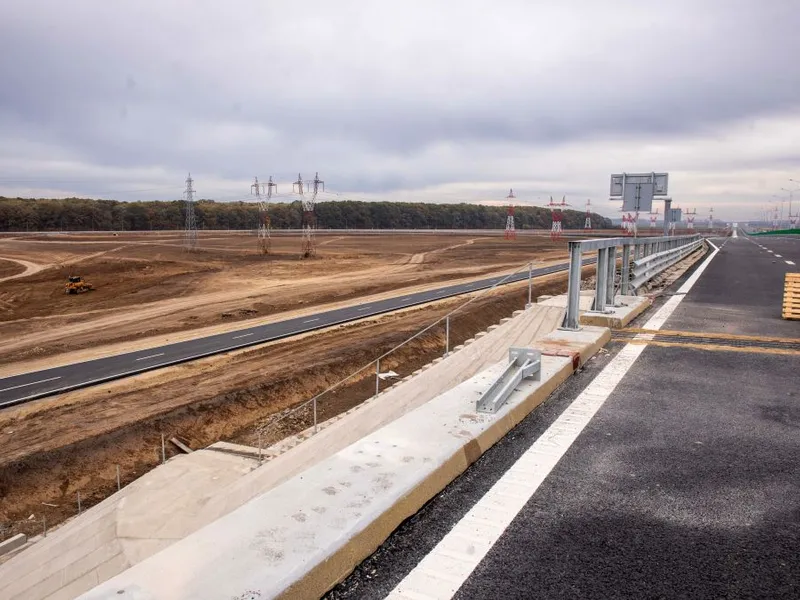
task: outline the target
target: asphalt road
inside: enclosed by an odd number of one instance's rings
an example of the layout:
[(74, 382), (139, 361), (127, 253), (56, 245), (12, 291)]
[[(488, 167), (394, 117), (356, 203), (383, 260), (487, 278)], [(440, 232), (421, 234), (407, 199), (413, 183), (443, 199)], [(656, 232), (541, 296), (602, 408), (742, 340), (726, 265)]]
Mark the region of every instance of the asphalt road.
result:
[[(731, 351), (648, 345), (577, 439), (456, 593), (454, 598), (796, 598), (800, 585), (800, 461), (800, 391), (798, 387), (798, 356), (749, 351), (746, 347)], [(452, 484), (403, 525), (347, 579), (328, 594), (329, 600), (383, 598), (409, 573), (540, 436), (624, 345), (612, 342), (609, 354), (597, 356)], [(774, 293), (788, 268), (745, 237), (728, 241), (662, 328), (666, 330), (737, 333), (800, 339), (800, 323), (781, 320)], [(632, 326), (641, 326), (655, 311), (649, 311)], [(777, 253), (777, 244), (763, 244)], [(753, 315), (753, 326), (742, 322)]]
[[(63, 392), (88, 386), (232, 350), (282, 338), (408, 307), (527, 279), (528, 275), (525, 271), (507, 278), (495, 277), (396, 297), (384, 300), (337, 309), (273, 323), (152, 348), (13, 376), (0, 379), (0, 408)], [(535, 277), (567, 270), (568, 262), (532, 270)], [(592, 264), (597, 259), (584, 259), (583, 264)]]

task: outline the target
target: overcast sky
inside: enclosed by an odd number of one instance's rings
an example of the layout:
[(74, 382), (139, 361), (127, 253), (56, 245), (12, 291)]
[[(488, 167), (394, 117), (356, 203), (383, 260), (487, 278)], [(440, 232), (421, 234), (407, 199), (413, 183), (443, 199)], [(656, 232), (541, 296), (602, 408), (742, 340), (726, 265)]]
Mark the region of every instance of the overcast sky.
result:
[(450, 202), (501, 202), (512, 186), (520, 203), (545, 204), (550, 194), (582, 209), (588, 197), (599, 213), (617, 217), (618, 204), (607, 200), (611, 172), (668, 171), (674, 204), (706, 214), (712, 204), (718, 217), (743, 220), (757, 215), (800, 176), (800, 6), (796, 0), (614, 0), (370, 1), (232, 0), (4, 0), (0, 4), (0, 195), (43, 196), (79, 195), (133, 200), (179, 198), (189, 170), (200, 197), (232, 200), (247, 197), (253, 176), (276, 178), (282, 196), (298, 173), (310, 179), (317, 170), (329, 190), (349, 198)]

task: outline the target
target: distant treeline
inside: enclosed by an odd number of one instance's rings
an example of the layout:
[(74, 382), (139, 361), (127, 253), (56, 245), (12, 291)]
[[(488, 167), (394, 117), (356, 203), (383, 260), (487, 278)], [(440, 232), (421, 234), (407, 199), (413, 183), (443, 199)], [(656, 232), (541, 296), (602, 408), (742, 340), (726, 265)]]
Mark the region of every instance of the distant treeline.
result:
[[(174, 230), (183, 228), (185, 216), (183, 201), (149, 201), (129, 202), (72, 198), (62, 199), (29, 199), (0, 197), (0, 231), (117, 230)], [(316, 203), (317, 227), (325, 229), (502, 229), (506, 225), (507, 207), (469, 204), (444, 204), (389, 202), (332, 201)], [(258, 221), (257, 204), (241, 202), (215, 202), (211, 200), (200, 200), (194, 203), (198, 229), (256, 229)], [(301, 228), (302, 207), (299, 201), (290, 203), (274, 203), (269, 206), (272, 227), (278, 229)], [(515, 222), (518, 229), (550, 229), (551, 219), (549, 209), (520, 206), (516, 209)], [(562, 223), (565, 229), (583, 228), (585, 216), (584, 212), (565, 210)], [(593, 213), (592, 218), (594, 228), (611, 228), (611, 220)]]

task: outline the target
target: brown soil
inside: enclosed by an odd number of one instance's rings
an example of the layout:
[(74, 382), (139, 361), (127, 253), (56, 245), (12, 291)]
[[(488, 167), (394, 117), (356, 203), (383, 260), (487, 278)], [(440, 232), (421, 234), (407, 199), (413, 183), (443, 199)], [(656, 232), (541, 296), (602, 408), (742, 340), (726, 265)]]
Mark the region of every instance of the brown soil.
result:
[(0, 259), (0, 279), (10, 276), (15, 275), (24, 271), (25, 267), (18, 263)]
[[(566, 257), (566, 245), (543, 237), (523, 236), (512, 242), (496, 236), (412, 234), (352, 235), (318, 235), (318, 258), (299, 260), (300, 239), (284, 234), (273, 238), (273, 254), (265, 257), (255, 254), (255, 238), (249, 235), (216, 233), (200, 237), (200, 251), (186, 253), (177, 234), (80, 235), (44, 235), (31, 238), (0, 238), (0, 257), (14, 258), (38, 265), (39, 272), (5, 282), (0, 290), (0, 338), (11, 341), (0, 349), (0, 365), (9, 366), (34, 358), (60, 355), (71, 360), (74, 352), (84, 349), (100, 349), (108, 345), (275, 315), (301, 308), (350, 300), (370, 294), (495, 274), (532, 260), (552, 262)], [(96, 289), (81, 295), (64, 295), (63, 281), (69, 274), (83, 275)]]
[[(168, 439), (176, 434), (197, 449), (220, 439), (251, 443), (255, 426), (273, 415), (310, 398), (464, 302), (460, 299), (444, 301), (425, 307), (194, 362), (8, 409), (0, 413), (0, 436), (3, 440), (0, 458), (0, 522), (16, 523), (15, 532), (39, 533), (42, 515), (52, 525), (76, 514), (76, 496), (80, 493), (84, 508), (102, 500), (116, 489), (116, 465), (120, 466), (123, 484), (138, 477), (159, 463), (162, 432)], [(480, 297), (451, 319), (451, 346), (455, 346), (523, 306), (528, 296), (525, 284), (510, 286)], [(430, 331), (381, 361), (383, 367), (405, 376), (443, 353), (443, 326)], [(320, 419), (326, 419), (351, 408), (374, 393), (374, 379), (370, 370), (319, 402)], [(271, 430), (270, 442), (306, 428), (310, 417), (302, 412)], [(564, 273), (536, 281), (536, 295), (562, 293), (566, 286)], [(36, 523), (26, 520), (31, 513), (36, 515)], [(176, 451), (167, 443), (168, 457)]]

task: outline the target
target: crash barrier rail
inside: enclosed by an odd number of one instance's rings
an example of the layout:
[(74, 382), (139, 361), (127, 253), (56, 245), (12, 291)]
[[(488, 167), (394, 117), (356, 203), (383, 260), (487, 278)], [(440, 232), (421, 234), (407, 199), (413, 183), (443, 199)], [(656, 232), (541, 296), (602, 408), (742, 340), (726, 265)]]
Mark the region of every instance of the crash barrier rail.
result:
[[(562, 328), (569, 330), (579, 330), (579, 315), (582, 257), (585, 252), (597, 251), (595, 294), (591, 311), (596, 312), (606, 312), (606, 307), (613, 304), (617, 291), (623, 295), (635, 294), (640, 288), (654, 277), (698, 248), (703, 244), (703, 238), (700, 234), (670, 237), (615, 238), (569, 241), (570, 261), (568, 287), (568, 305)], [(621, 254), (621, 270), (617, 274), (617, 258)]]

